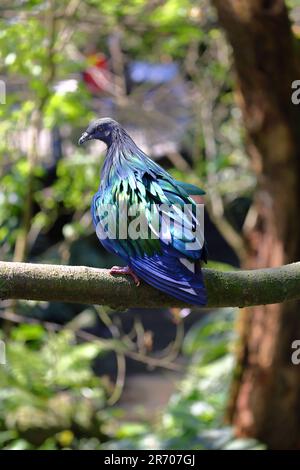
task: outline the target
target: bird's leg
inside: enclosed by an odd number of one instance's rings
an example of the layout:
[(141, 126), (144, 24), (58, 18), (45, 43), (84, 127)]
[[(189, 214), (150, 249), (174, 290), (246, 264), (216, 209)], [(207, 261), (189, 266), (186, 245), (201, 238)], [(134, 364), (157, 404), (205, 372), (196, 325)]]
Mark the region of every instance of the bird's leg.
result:
[(130, 275), (133, 279), (137, 287), (138, 286), (140, 285), (140, 280), (138, 277), (132, 270), (129, 266), (123, 267), (117, 266), (113, 266), (110, 270), (110, 274), (125, 275)]

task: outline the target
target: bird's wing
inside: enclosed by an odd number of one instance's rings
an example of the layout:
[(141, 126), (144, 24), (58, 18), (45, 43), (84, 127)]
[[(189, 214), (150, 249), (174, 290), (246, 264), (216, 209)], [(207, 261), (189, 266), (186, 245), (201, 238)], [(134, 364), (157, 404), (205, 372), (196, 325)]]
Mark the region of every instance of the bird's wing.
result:
[(204, 190), (192, 184), (176, 180), (177, 186), (178, 184), (180, 188), (188, 194), (186, 195), (205, 195), (206, 193)]
[(173, 248), (181, 254), (191, 259), (203, 259), (205, 248), (203, 225), (203, 220), (199, 219), (199, 215), (201, 215), (201, 206), (196, 204), (194, 200), (189, 195), (186, 190), (173, 179), (171, 177), (159, 176), (154, 180), (146, 176), (143, 179), (147, 193), (147, 199), (159, 206), (160, 222), (171, 220), (171, 232), (170, 240), (160, 237), (161, 242)]
[[(207, 300), (200, 267), (200, 260), (204, 258), (205, 249), (203, 234), (203, 230), (196, 216), (196, 204), (182, 187), (173, 178), (158, 174), (156, 178), (146, 172), (142, 174), (138, 173), (123, 180), (116, 182), (110, 190), (106, 192), (106, 199), (119, 213), (133, 207), (138, 207), (138, 212), (128, 217), (127, 224), (128, 234), (127, 238), (115, 237), (110, 233), (103, 244), (106, 248), (124, 258), (140, 278), (157, 288), (173, 296), (190, 303), (204, 305)], [(103, 227), (103, 195), (94, 198), (93, 207), (94, 223)], [(122, 217), (117, 218), (116, 232), (119, 232)], [(166, 233), (162, 227), (166, 227)]]
[(130, 265), (137, 276), (156, 288), (174, 297), (194, 305), (205, 305), (207, 302), (207, 297), (200, 265), (197, 261), (189, 262), (186, 266), (187, 259), (183, 257), (180, 258), (172, 253), (167, 248), (161, 253), (155, 253), (151, 256), (145, 255), (142, 257), (133, 257), (130, 261)]
[(170, 230), (168, 234), (159, 233), (160, 251), (133, 257), (129, 262), (137, 275), (153, 286), (173, 296), (192, 304), (206, 305), (206, 292), (203, 281), (200, 264), (200, 260), (204, 258), (206, 250), (204, 244), (203, 230), (197, 217), (197, 206), (184, 189), (173, 179), (164, 175), (158, 175), (156, 180), (144, 173), (142, 180), (143, 185), (146, 189), (145, 198), (146, 202), (157, 205), (161, 223), (170, 221)]

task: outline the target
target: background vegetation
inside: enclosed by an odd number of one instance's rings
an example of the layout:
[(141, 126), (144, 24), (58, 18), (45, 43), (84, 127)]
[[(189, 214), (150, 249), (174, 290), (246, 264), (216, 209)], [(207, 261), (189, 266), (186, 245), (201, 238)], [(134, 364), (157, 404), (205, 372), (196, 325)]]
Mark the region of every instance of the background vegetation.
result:
[[(89, 208), (92, 196), (97, 189), (104, 150), (100, 144), (78, 149), (77, 140), (87, 123), (96, 116), (110, 116), (121, 122), (148, 153), (176, 176), (205, 188), (206, 228), (211, 264), (223, 269), (240, 266), (256, 267), (280, 264), (298, 259), (295, 253), (272, 260), (252, 248), (257, 239), (257, 195), (261, 193), (261, 178), (269, 169), (256, 167), (254, 153), (271, 154), (265, 139), (257, 136), (249, 123), (250, 99), (243, 81), (256, 84), (259, 97), (251, 95), (260, 112), (279, 101), (276, 85), (272, 97), (268, 97), (257, 70), (260, 61), (242, 63), (241, 56), (253, 53), (250, 40), (245, 42), (245, 51), (239, 51), (239, 22), (249, 9), (245, 32), (269, 44), (284, 19), (290, 32), (289, 16), (293, 25), (293, 43), (297, 49), (299, 1), (288, 2), (286, 11), (281, 1), (274, 2), (274, 11), (258, 11), (258, 2), (243, 1), (237, 8), (234, 1), (217, 2), (181, 0), (153, 1), (16, 0), (2, 3), (0, 10), (1, 79), (6, 83), (6, 103), (0, 106), (0, 260), (44, 262), (107, 267), (119, 262), (101, 248), (93, 231)], [(280, 446), (264, 424), (273, 422), (276, 409), (263, 414), (264, 425), (257, 424), (255, 405), (246, 405), (251, 416), (250, 425), (244, 423), (243, 413), (238, 404), (239, 388), (246, 382), (241, 363), (247, 368), (246, 347), (252, 336), (248, 313), (242, 312), (241, 340), (237, 342), (235, 323), (238, 312), (229, 309), (212, 312), (184, 310), (111, 312), (106, 307), (3, 300), (0, 307), (1, 337), (6, 343), (7, 366), (0, 366), (0, 449), (43, 449), (160, 448), (164, 449), (259, 448)], [(136, 385), (130, 378), (149, 374), (152, 393), (160, 398), (150, 406), (141, 394), (136, 407), (128, 392)], [(270, 81), (280, 81), (280, 77), (270, 75), (275, 53), (281, 58), (282, 43), (263, 49), (262, 61)], [(299, 405), (296, 399), (280, 412), (288, 422)], [(300, 79), (295, 68), (287, 80), (286, 100), (289, 107), (290, 78)], [(226, 18), (226, 7), (237, 9), (232, 21)], [(271, 374), (274, 380), (268, 389), (268, 395), (281, 380)], [(272, 372), (271, 361), (257, 366)], [(255, 21), (267, 20), (263, 33)], [(272, 336), (277, 327), (271, 324), (265, 328)], [(286, 205), (293, 206), (294, 195), (290, 194)], [(277, 247), (275, 238), (268, 239), (269, 246)], [(220, 24), (230, 33), (228, 42)], [(295, 441), (288, 441), (285, 447), (296, 447)], [(261, 321), (261, 311), (256, 310), (257, 322)], [(266, 403), (260, 398), (259, 405), (267, 409)], [(298, 436), (298, 423), (292, 428)], [(287, 55), (293, 61), (292, 48)], [(282, 141), (290, 138), (283, 133)], [(261, 335), (259, 345), (265, 344)], [(246, 150), (252, 157), (252, 166)], [(273, 135), (270, 130), (268, 144)]]

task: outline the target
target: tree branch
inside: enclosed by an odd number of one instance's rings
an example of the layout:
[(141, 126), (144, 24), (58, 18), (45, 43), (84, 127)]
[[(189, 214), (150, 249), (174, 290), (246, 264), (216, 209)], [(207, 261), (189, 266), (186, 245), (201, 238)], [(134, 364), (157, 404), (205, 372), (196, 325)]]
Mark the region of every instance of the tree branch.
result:
[[(176, 300), (145, 284), (138, 287), (126, 277), (110, 275), (108, 270), (91, 268), (82, 266), (66, 266), (8, 262), (0, 262), (0, 299), (22, 299), (44, 301), (59, 301), (89, 304), (101, 304), (120, 309), (131, 307), (141, 307), (146, 308), (187, 306), (183, 302)], [(224, 272), (208, 269), (203, 269), (205, 282), (208, 293), (208, 302), (207, 307), (213, 308), (257, 305), (278, 303), (288, 300), (300, 299), (300, 262), (276, 268), (254, 270), (250, 271), (230, 271)]]

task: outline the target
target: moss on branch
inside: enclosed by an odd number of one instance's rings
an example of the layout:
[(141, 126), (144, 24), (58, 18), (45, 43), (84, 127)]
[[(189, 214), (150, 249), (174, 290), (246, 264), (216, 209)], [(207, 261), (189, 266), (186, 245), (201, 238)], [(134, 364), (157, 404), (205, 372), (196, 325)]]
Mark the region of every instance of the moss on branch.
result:
[[(68, 266), (5, 262), (0, 262), (0, 299), (23, 299), (45, 301), (59, 301), (89, 304), (101, 304), (108, 305), (114, 308), (143, 307), (177, 307), (188, 305), (168, 296), (144, 283), (138, 287), (127, 277), (110, 275), (108, 270), (79, 266)], [(255, 305), (279, 303), (284, 301), (300, 299), (300, 263), (295, 263), (276, 268), (247, 271), (236, 271), (224, 272), (208, 269), (203, 269), (205, 282), (208, 293), (208, 307), (239, 307)]]

